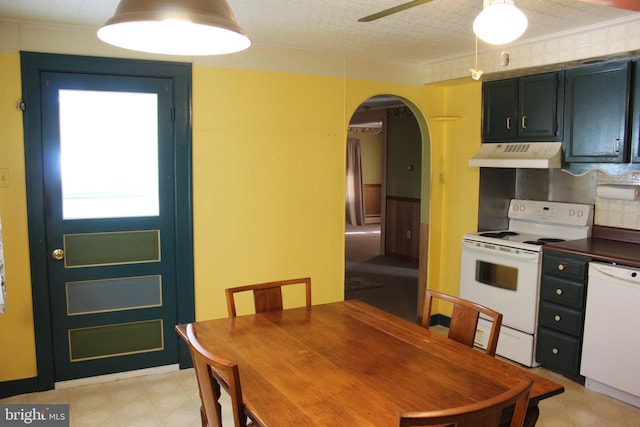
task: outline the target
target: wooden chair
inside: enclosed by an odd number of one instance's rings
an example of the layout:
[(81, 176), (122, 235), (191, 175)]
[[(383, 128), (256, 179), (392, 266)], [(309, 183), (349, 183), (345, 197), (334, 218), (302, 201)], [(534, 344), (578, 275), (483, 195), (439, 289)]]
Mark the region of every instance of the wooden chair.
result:
[(226, 294), (228, 312), (230, 317), (236, 317), (236, 311), (234, 295), (240, 292), (253, 291), (255, 313), (283, 310), (282, 290), (282, 286), (301, 284), (305, 283), (306, 299), (306, 307), (311, 307), (311, 278), (307, 277), (303, 278), (277, 281), (229, 288), (225, 290)]
[(238, 365), (213, 354), (203, 347), (197, 337), (193, 324), (188, 324), (186, 330), (186, 339), (195, 369), (201, 402), (201, 418), (203, 427), (222, 427), (222, 414), (219, 399), (221, 386), (228, 392), (231, 398), (231, 403), (235, 427), (253, 426), (252, 422), (247, 423), (247, 414), (243, 402)]
[(422, 326), (428, 329), (430, 325), (431, 310), (433, 298), (438, 298), (453, 303), (453, 310), (450, 323), (448, 337), (463, 344), (473, 347), (474, 340), (479, 316), (482, 313), (490, 317), (493, 321), (491, 331), (488, 339), (486, 353), (492, 356), (495, 356), (502, 319), (502, 314), (479, 304), (457, 297), (430, 290), (426, 291), (422, 320)]
[(510, 427), (523, 427), (533, 380), (523, 380), (514, 387), (499, 395), (487, 400), (455, 408), (422, 412), (399, 412), (399, 427), (424, 426), (445, 426), (468, 427), (498, 427), (501, 423), (503, 411), (515, 405), (511, 418)]

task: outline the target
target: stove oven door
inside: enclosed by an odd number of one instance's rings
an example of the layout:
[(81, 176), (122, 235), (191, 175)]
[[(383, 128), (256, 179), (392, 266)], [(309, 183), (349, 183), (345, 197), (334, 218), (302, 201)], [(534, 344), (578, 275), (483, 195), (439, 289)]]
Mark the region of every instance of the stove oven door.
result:
[[(503, 322), (498, 343), (497, 354), (528, 366), (535, 366), (534, 353), (538, 298), (538, 288), (540, 269), (540, 252), (518, 249), (487, 243), (463, 240), (460, 285), (460, 296), (493, 309), (503, 314)], [(478, 332), (476, 342), (478, 346), (485, 348), (483, 337), (488, 335), (491, 322), (481, 319), (478, 325)]]

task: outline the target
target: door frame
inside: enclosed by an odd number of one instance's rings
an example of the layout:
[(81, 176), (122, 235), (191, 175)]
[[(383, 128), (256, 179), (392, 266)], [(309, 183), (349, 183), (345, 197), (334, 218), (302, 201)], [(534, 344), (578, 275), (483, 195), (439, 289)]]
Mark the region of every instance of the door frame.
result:
[[(192, 189), (191, 93), (192, 85), (192, 67), (190, 63), (186, 63), (50, 54), (29, 52), (21, 52), (23, 115), (29, 245), (37, 370), (37, 391), (53, 389), (55, 385), (52, 329), (50, 323), (51, 316), (47, 264), (48, 250), (46, 246), (45, 203), (40, 103), (41, 98), (40, 83), (40, 74), (45, 71), (90, 74), (103, 74), (145, 77), (164, 77), (172, 80), (174, 91), (173, 108), (174, 132), (173, 136), (175, 213), (174, 225), (176, 240), (176, 303), (178, 323), (192, 322), (195, 318), (193, 255)], [(179, 342), (178, 361), (181, 368), (192, 366), (188, 350), (180, 341), (176, 333), (175, 339)]]
[[(421, 179), (421, 203), (428, 202), (427, 217), (423, 218), (422, 214), (423, 210), (422, 205), (419, 223), (419, 255), (418, 278), (417, 313), (417, 322), (422, 322), (422, 314), (427, 286), (428, 262), (429, 245), (430, 241), (429, 223), (431, 208), (431, 184), (432, 168), (431, 141), (429, 127), (425, 117), (415, 103), (402, 96), (391, 93), (373, 95), (361, 102), (359, 106), (367, 100), (376, 96), (392, 97), (404, 104), (404, 106), (410, 109), (416, 120), (419, 128), (421, 141), (422, 174)], [(387, 107), (361, 112), (354, 111), (348, 124), (354, 124), (378, 121), (382, 121), (383, 136), (382, 141), (383, 145), (382, 152), (381, 215), (381, 232), (380, 251), (383, 255), (385, 251), (386, 229), (385, 231), (386, 215), (387, 147)], [(429, 171), (425, 176), (425, 168)]]

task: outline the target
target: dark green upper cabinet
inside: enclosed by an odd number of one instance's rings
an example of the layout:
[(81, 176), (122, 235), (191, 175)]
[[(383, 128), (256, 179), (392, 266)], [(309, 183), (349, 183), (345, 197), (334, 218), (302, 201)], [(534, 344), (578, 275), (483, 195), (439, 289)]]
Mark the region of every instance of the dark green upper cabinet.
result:
[(517, 79), (510, 79), (484, 83), (483, 86), (483, 141), (503, 141), (516, 138), (517, 130), (514, 124), (516, 120), (517, 98)]
[(629, 161), (629, 148), (628, 127), (630, 76), (630, 62), (615, 62), (566, 70), (564, 149), (566, 163), (621, 163)]
[(518, 78), (489, 82), (483, 84), (483, 142), (528, 141), (560, 141), (562, 137), (562, 126), (561, 126), (563, 106), (562, 87), (563, 83), (562, 72), (553, 72)]
[(633, 62), (633, 95), (631, 111), (632, 116), (631, 157), (631, 162), (636, 163), (640, 163), (640, 59)]

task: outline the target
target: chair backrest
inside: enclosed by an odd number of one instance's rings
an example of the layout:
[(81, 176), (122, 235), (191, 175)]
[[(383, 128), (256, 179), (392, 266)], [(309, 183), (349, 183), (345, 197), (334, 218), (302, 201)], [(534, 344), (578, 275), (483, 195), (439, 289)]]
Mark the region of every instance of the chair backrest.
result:
[(226, 295), (228, 312), (231, 317), (237, 316), (236, 311), (234, 295), (240, 292), (252, 291), (253, 293), (255, 312), (257, 313), (283, 310), (282, 290), (282, 286), (304, 284), (306, 295), (306, 307), (311, 307), (311, 278), (307, 277), (305, 278), (293, 279), (248, 285), (225, 289)]
[(510, 427), (523, 427), (533, 380), (523, 380), (514, 387), (499, 395), (487, 400), (459, 407), (447, 409), (421, 412), (399, 412), (399, 427), (446, 425), (460, 427), (498, 427), (501, 423), (503, 411), (514, 405)]
[(235, 427), (247, 427), (247, 420), (242, 395), (239, 372), (237, 364), (217, 356), (205, 349), (198, 339), (193, 324), (187, 324), (187, 341), (193, 362), (197, 379), (201, 401), (202, 426), (222, 427), (222, 420), (221, 407), (219, 403), (221, 385), (230, 395)]
[(490, 334), (488, 339), (486, 353), (492, 356), (495, 356), (502, 320), (502, 314), (484, 306), (461, 298), (430, 290), (426, 290), (422, 319), (422, 326), (428, 329), (430, 324), (432, 302), (435, 297), (453, 303), (453, 309), (448, 337), (454, 340), (469, 346), (473, 346), (479, 315), (481, 312), (491, 318), (493, 322)]

